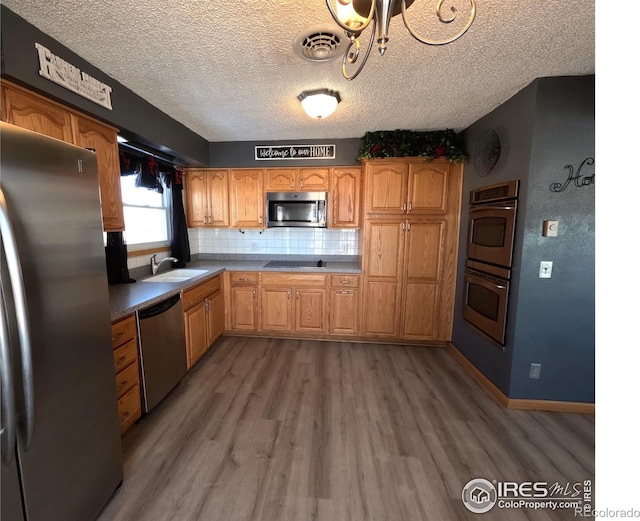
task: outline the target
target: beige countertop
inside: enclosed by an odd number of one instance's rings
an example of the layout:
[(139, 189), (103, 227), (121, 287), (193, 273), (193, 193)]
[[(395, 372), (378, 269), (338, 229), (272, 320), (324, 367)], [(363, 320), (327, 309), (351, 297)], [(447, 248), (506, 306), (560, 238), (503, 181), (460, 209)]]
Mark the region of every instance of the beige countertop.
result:
[[(359, 263), (353, 262), (328, 261), (324, 267), (303, 268), (264, 268), (269, 260), (201, 260), (188, 263), (188, 269), (194, 269), (207, 270), (207, 272), (183, 282), (143, 282), (141, 278), (136, 283), (109, 285), (111, 320), (114, 321), (129, 315), (136, 311), (157, 303), (183, 290), (197, 285), (209, 277), (225, 271), (265, 271), (288, 272), (317, 273), (361, 273), (362, 271)], [(164, 268), (161, 272), (169, 271)]]

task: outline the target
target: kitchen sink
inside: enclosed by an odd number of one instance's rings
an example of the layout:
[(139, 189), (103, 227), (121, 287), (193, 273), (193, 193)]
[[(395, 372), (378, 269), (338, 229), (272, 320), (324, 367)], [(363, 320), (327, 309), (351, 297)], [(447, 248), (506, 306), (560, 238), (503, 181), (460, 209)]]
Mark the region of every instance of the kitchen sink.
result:
[(185, 269), (176, 269), (141, 280), (143, 282), (183, 282), (197, 276), (205, 274), (209, 270)]

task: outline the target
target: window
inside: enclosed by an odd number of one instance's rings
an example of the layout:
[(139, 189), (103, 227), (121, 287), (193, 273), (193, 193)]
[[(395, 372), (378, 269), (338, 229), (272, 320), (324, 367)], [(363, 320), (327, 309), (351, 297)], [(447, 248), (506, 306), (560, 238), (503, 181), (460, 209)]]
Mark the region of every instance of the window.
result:
[(167, 189), (162, 194), (148, 189), (135, 186), (136, 175), (120, 177), (121, 184), (125, 225), (125, 233), (127, 246), (135, 246), (129, 250), (149, 248), (168, 245), (170, 240), (170, 233), (168, 203), (168, 193)]

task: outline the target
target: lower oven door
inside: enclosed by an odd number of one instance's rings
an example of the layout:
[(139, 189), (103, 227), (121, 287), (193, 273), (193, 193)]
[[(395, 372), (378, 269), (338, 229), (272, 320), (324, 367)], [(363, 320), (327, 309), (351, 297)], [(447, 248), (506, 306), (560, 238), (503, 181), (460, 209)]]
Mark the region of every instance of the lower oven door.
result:
[(466, 269), (464, 279), (465, 289), (463, 307), (463, 318), (480, 331), (503, 346), (505, 345), (505, 336), (509, 285), (509, 281), (491, 276), (474, 270)]

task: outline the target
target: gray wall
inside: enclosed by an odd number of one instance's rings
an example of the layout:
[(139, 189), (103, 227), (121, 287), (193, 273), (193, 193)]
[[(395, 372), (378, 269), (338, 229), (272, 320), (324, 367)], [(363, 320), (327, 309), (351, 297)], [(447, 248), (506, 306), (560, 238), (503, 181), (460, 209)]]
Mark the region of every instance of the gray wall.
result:
[[(461, 311), (467, 231), (467, 207), (463, 204), (456, 299), (452, 342), (473, 364), (510, 398), (517, 398), (588, 402), (594, 402), (595, 346), (594, 318), (595, 298), (594, 284), (595, 226), (594, 186), (579, 188), (571, 186), (561, 193), (552, 193), (548, 186), (553, 182), (563, 182), (567, 176), (566, 164), (573, 164), (575, 170), (586, 157), (595, 157), (594, 76), (538, 79), (515, 96), (468, 128), (464, 134), (470, 156), (465, 165), (463, 203), (467, 203), (470, 189), (516, 178), (521, 180), (505, 352), (479, 334), (462, 318)], [(493, 172), (485, 178), (478, 178), (473, 170), (474, 149), (478, 136), (487, 128), (497, 129), (503, 147), (500, 159)], [(544, 219), (560, 220), (560, 232), (557, 238), (542, 238), (542, 223)], [(539, 264), (542, 259), (554, 261), (552, 279), (538, 279)], [(531, 362), (542, 363), (542, 373), (539, 381), (527, 378)], [(595, 173), (592, 166), (585, 174)]]
[[(209, 142), (173, 119), (44, 33), (2, 5), (1, 8), (2, 76), (26, 87), (113, 125), (121, 130), (124, 137), (135, 138), (153, 147), (177, 157), (183, 164), (193, 166), (207, 166), (209, 159)], [(112, 88), (112, 100), (113, 110), (106, 109), (38, 75), (39, 63), (35, 46), (36, 42), (48, 48), (54, 53)]]
[[(351, 165), (360, 166), (357, 156), (362, 143), (362, 138), (352, 138), (348, 139), (315, 139), (260, 142), (247, 141), (241, 142), (210, 142), (210, 166), (218, 168), (251, 168), (313, 166), (347, 166)], [(255, 160), (255, 146), (280, 146), (292, 144), (336, 144), (336, 159), (312, 160), (314, 159), (298, 160)]]
[[(570, 163), (576, 171), (584, 159), (595, 156), (595, 76), (562, 78), (545, 78), (538, 81), (538, 92), (529, 176), (516, 323), (515, 346), (509, 397), (589, 402), (595, 402), (595, 185), (577, 188), (572, 184), (560, 193), (552, 193), (548, 187), (554, 182), (564, 182), (568, 174), (564, 166)], [(557, 238), (541, 237), (544, 219), (560, 220), (559, 233)], [(538, 279), (540, 260), (553, 260), (552, 279)], [(541, 380), (528, 379), (529, 364), (533, 362), (542, 364)], [(591, 175), (596, 171), (594, 165), (583, 169), (582, 174)]]
[[(515, 330), (511, 321), (507, 327), (506, 350), (482, 336), (462, 318), (462, 304), (464, 284), (464, 264), (467, 252), (468, 216), (468, 203), (471, 190), (497, 183), (516, 179), (520, 179), (519, 218), (517, 222), (508, 317), (515, 317), (518, 288), (518, 277), (522, 239), (524, 232), (523, 210), (526, 194), (536, 96), (535, 83), (521, 91), (511, 99), (475, 123), (464, 132), (464, 136), (468, 157), (465, 163), (461, 215), (460, 237), (452, 343), (486, 376), (506, 395), (509, 391), (511, 366)], [(477, 176), (474, 169), (474, 149), (479, 136), (488, 128), (493, 128), (498, 133), (501, 143), (501, 154), (498, 162), (493, 170), (488, 176), (482, 177)]]

